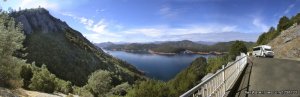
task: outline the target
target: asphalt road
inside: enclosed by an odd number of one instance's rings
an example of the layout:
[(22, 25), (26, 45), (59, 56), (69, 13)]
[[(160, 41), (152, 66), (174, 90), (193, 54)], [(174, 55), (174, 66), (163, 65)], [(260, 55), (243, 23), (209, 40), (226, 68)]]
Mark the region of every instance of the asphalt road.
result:
[(243, 76), (238, 81), (236, 84), (237, 89), (235, 89), (233, 95), (229, 95), (232, 97), (232, 96), (239, 97), (300, 97), (300, 61), (289, 60), (285, 59), (265, 58), (249, 58), (249, 63), (247, 67), (244, 72)]

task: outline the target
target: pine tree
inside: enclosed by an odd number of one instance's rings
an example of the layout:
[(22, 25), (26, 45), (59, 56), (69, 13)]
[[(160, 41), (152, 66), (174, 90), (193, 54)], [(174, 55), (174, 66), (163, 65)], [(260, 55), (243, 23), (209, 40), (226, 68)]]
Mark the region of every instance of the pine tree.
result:
[[(1, 12), (0, 15), (0, 86), (4, 86), (13, 87), (18, 86), (17, 82), (20, 78), (19, 74), (19, 70), (22, 64), (26, 64), (24, 60), (19, 59), (13, 56), (16, 50), (23, 48), (23, 47), (22, 43), (25, 37), (22, 32), (22, 28), (21, 24), (16, 25), (16, 24), (13, 18), (10, 18), (8, 14), (3, 12)], [(13, 84), (10, 83), (13, 82)]]
[(229, 54), (231, 59), (235, 60), (236, 56), (240, 55), (240, 53), (247, 53), (247, 48), (245, 44), (241, 41), (238, 41), (238, 40), (233, 44), (232, 45), (230, 49)]
[(285, 16), (284, 16), (280, 18), (279, 23), (277, 26), (277, 30), (280, 32), (287, 29), (288, 28), (292, 25), (289, 18)]

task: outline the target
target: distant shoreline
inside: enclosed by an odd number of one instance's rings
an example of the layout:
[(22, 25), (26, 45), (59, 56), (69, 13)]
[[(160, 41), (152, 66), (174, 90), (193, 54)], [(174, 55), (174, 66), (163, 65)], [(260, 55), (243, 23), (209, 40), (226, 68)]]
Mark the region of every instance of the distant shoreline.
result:
[(206, 55), (223, 55), (227, 53), (228, 52), (219, 52), (215, 51), (205, 52), (196, 52), (182, 53), (173, 53), (161, 52), (157, 52), (150, 50), (146, 51), (148, 50), (120, 50), (112, 49), (114, 50), (109, 49), (105, 49), (105, 50), (112, 51), (122, 51), (126, 52), (133, 53), (143, 52), (151, 54), (166, 55), (170, 55), (185, 54), (191, 54)]

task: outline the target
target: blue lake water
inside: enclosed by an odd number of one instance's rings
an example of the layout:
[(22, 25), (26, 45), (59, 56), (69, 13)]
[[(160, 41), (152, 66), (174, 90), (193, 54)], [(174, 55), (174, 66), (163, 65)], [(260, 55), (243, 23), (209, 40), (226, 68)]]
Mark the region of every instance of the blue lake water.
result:
[(213, 55), (203, 55), (193, 54), (189, 55), (185, 54), (171, 55), (161, 55), (145, 53), (130, 53), (122, 51), (111, 51), (105, 50), (107, 53), (115, 57), (125, 61), (133, 65), (138, 69), (144, 72), (145, 72), (146, 76), (156, 79), (166, 81), (172, 79), (178, 73), (182, 70), (186, 68), (193, 60), (201, 56), (208, 58), (209, 57), (213, 57)]

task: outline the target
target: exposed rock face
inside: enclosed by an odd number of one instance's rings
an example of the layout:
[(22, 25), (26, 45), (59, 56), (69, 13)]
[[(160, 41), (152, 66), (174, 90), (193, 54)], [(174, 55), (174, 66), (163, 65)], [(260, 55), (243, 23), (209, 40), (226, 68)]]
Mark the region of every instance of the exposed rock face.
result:
[(273, 49), (275, 54), (275, 57), (280, 58), (284, 58), (299, 59), (300, 57), (300, 25), (295, 25), (286, 30), (281, 32), (282, 33), (268, 44), (268, 45), (272, 46)]
[(38, 8), (40, 9), (36, 9), (33, 11), (29, 9), (11, 13), (11, 17), (12, 15), (16, 20), (17, 21), (21, 22), (23, 25), (24, 31), (26, 34), (30, 34), (34, 31), (37, 31), (43, 33), (48, 33), (61, 31), (69, 26), (64, 22), (60, 21), (60, 20), (55, 18), (51, 16), (47, 10), (43, 8)]

